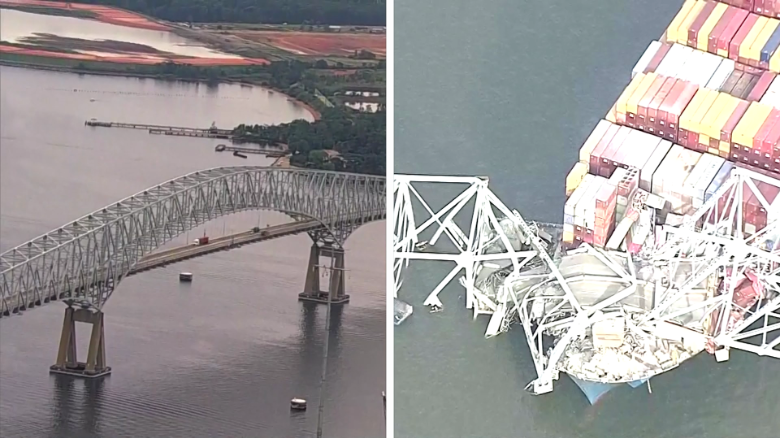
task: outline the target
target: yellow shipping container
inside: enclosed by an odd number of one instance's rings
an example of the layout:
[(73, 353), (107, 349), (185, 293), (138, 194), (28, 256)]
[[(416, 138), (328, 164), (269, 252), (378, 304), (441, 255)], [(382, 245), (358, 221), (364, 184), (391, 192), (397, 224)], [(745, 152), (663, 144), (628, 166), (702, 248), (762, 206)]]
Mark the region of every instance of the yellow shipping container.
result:
[(626, 115), (626, 106), (627, 102), (637, 88), (644, 79), (646, 75), (643, 73), (639, 73), (634, 77), (624, 90), (616, 102), (614, 107), (617, 115)]
[(588, 166), (581, 162), (577, 162), (573, 167), (569, 173), (566, 178), (566, 197), (568, 198), (581, 183), (583, 179), (588, 172)]
[(758, 62), (760, 58), (761, 51), (771, 36), (777, 28), (780, 21), (775, 19), (769, 18), (767, 24), (757, 36), (750, 49), (747, 58), (748, 59)]
[(615, 105), (613, 105), (604, 118), (608, 121), (612, 123), (617, 124), (616, 113)]
[(723, 127), (729, 119), (741, 101), (741, 100), (735, 97), (725, 93), (720, 93), (726, 97), (727, 101), (723, 109), (720, 114), (716, 120), (713, 124), (713, 129), (711, 137), (720, 137), (720, 133)]
[[(701, 134), (711, 138), (720, 136), (720, 129), (715, 129), (716, 122), (730, 101), (731, 96), (726, 93), (719, 93), (716, 99), (710, 109), (702, 120), (701, 127)], [(707, 143), (699, 142), (703, 145)]]
[(690, 130), (692, 119), (698, 111), (702, 103), (711, 91), (710, 89), (700, 88), (696, 93), (691, 101), (681, 115), (679, 122), (679, 128), (690, 132)]
[(707, 2), (703, 1), (698, 1), (693, 7), (689, 13), (681, 23), (677, 30), (676, 38), (674, 41), (678, 43), (683, 45), (687, 45), (688, 31), (690, 27), (696, 19)]
[(752, 102), (732, 133), (732, 142), (742, 147), (746, 152), (752, 149), (752, 145), (753, 139), (763, 123), (766, 119), (773, 108), (772, 106), (756, 102)]
[(687, 0), (683, 5), (681, 9), (672, 21), (667, 29), (666, 34), (666, 39), (670, 42), (677, 41), (678, 37), (678, 29), (683, 22), (689, 14), (693, 8), (696, 3), (702, 3), (695, 0)]
[(647, 91), (658, 76), (655, 72), (646, 74), (640, 83), (636, 88), (629, 99), (627, 100), (626, 107), (626, 113), (636, 114), (638, 110), (638, 104), (641, 99)]
[(573, 232), (564, 230), (562, 237), (564, 243), (573, 243), (574, 241), (574, 236)]
[(763, 29), (768, 23), (769, 19), (766, 17), (760, 16), (739, 47), (738, 54), (739, 58), (743, 58), (747, 59), (751, 48), (756, 39)]
[(727, 9), (729, 5), (719, 2), (703, 25), (698, 34), (697, 45), (696, 49), (706, 52), (708, 49), (709, 36), (712, 31)]
[(690, 127), (689, 132), (702, 133), (702, 128), (701, 123), (707, 113), (711, 108), (720, 93), (716, 91), (712, 90), (707, 90), (708, 92), (698, 109), (691, 119), (691, 123)]
[(774, 53), (775, 54), (771, 56), (769, 64), (769, 70), (776, 73), (780, 73), (780, 50), (778, 50)]

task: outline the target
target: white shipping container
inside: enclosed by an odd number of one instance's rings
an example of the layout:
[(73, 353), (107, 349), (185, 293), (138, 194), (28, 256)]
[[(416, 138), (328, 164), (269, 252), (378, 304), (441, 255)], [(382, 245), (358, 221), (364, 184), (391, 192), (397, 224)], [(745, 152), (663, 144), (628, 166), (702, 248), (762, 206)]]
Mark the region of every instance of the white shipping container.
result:
[(760, 103), (772, 106), (776, 108), (780, 108), (780, 93), (766, 93), (759, 101)]
[(680, 214), (686, 214), (690, 208), (691, 204), (691, 199), (683, 193), (683, 187), (685, 179), (689, 176), (702, 156), (699, 152), (684, 149), (679, 158), (675, 166), (678, 169), (667, 177), (664, 182), (667, 194), (671, 203), (671, 211)]
[(591, 174), (587, 174), (583, 179), (579, 186), (575, 190), (566, 202), (564, 208), (564, 214), (573, 217), (575, 216), (575, 208), (579, 199), (581, 199), (584, 192), (587, 190), (588, 186), (593, 180), (595, 176)]
[(705, 65), (702, 59), (703, 52), (696, 50), (692, 50), (691, 54), (687, 56), (684, 63), (677, 70), (675, 77), (692, 83), (700, 74), (700, 69)]
[(640, 171), (640, 180), (639, 185), (641, 189), (650, 192), (652, 188), (653, 175), (661, 163), (664, 158), (668, 153), (672, 146), (671, 142), (667, 140), (662, 140), (658, 145)]
[(719, 91), (723, 86), (728, 78), (733, 72), (735, 68), (735, 61), (730, 59), (723, 59), (720, 64), (718, 68), (712, 76), (708, 83), (704, 86), (706, 88)]
[(673, 44), (659, 65), (655, 72), (659, 75), (666, 76), (676, 77), (678, 70), (682, 67), (689, 56), (692, 55), (693, 50), (685, 46), (678, 44)]
[(597, 195), (605, 185), (610, 185), (607, 179), (603, 177), (597, 176), (595, 182), (596, 189), (591, 194), (590, 192), (586, 193), (587, 199), (583, 198), (580, 202), (584, 202), (584, 218), (585, 228), (591, 230), (595, 228), (596, 212), (596, 203)]
[(702, 172), (699, 179), (693, 189), (692, 198), (693, 207), (697, 209), (703, 205), (707, 190), (720, 169), (726, 161), (724, 158), (709, 154), (703, 154), (701, 162), (706, 157), (706, 166)]
[(702, 206), (706, 190), (725, 160), (721, 157), (709, 154), (703, 154), (693, 170), (684, 183), (683, 192), (683, 201), (691, 204), (695, 208)]
[(660, 48), (662, 44), (658, 41), (652, 41), (644, 53), (637, 62), (632, 70), (631, 78), (633, 79), (638, 73), (643, 73), (653, 58)]
[(591, 153), (600, 140), (612, 124), (612, 123), (606, 120), (600, 120), (581, 148), (579, 154), (579, 161), (584, 163), (589, 167)]
[[(595, 217), (589, 217), (587, 216), (589, 212), (595, 213), (595, 196), (602, 184), (604, 179), (594, 175), (594, 179), (590, 182), (575, 206), (574, 224), (578, 226), (587, 228), (588, 224), (593, 222)], [(589, 208), (590, 204), (593, 204), (593, 207)]]
[(701, 63), (696, 76), (690, 81), (702, 87), (706, 86), (714, 75), (721, 63), (723, 58), (706, 52), (701, 52), (700, 61)]
[(683, 146), (674, 144), (657, 169), (654, 173), (652, 181), (651, 193), (661, 196), (663, 196), (664, 187), (666, 178), (675, 163), (679, 158), (680, 154), (683, 150)]

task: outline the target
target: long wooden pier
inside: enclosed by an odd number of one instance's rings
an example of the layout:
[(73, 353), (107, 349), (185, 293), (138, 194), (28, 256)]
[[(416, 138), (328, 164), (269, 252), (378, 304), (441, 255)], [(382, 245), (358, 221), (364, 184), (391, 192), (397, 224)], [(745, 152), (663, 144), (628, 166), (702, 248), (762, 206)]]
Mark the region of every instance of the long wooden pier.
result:
[(103, 121), (92, 119), (85, 122), (85, 126), (114, 128), (137, 129), (146, 130), (152, 134), (198, 137), (232, 139), (232, 130), (220, 129), (213, 125), (209, 128), (197, 128), (173, 126), (146, 124)]

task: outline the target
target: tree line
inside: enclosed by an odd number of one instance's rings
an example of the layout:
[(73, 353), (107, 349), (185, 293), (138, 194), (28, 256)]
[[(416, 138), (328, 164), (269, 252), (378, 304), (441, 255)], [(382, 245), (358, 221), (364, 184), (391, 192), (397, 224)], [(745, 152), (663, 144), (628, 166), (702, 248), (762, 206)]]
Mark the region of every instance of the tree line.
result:
[(274, 0), (78, 0), (82, 3), (113, 6), (174, 22), (227, 23), (304, 24), (385, 26), (386, 22), (385, 0), (288, 0), (284, 1)]
[[(386, 112), (355, 114), (343, 107), (323, 109), (321, 119), (312, 123), (301, 120), (279, 125), (240, 125), (233, 130), (237, 139), (261, 143), (286, 143), (292, 155), (290, 161), (292, 165), (323, 170), (331, 170), (380, 175), (386, 175)], [(326, 150), (338, 151), (338, 157), (330, 157)]]

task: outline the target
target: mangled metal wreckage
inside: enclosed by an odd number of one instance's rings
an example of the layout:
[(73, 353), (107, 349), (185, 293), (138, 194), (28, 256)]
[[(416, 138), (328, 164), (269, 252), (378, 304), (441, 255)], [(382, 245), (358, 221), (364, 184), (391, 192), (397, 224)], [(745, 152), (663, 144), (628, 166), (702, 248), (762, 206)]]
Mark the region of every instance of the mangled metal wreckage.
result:
[[(394, 273), (396, 302), (412, 307), (399, 300), (405, 269), (415, 260), (438, 260), (456, 264), (426, 298), (423, 305), (441, 308), (440, 293), (455, 277), (466, 290), (466, 307), (477, 315), (489, 315), (486, 338), (507, 331), (514, 322), (522, 325), (538, 376), (525, 388), (535, 394), (549, 393), (562, 371), (571, 377), (592, 403), (616, 385), (626, 383), (636, 388), (652, 377), (675, 368), (684, 361), (705, 350), (715, 355), (718, 362), (728, 360), (730, 347), (780, 359), (780, 276), (780, 257), (774, 243), (780, 234), (777, 221), (747, 238), (741, 231), (742, 200), (757, 188), (753, 180), (766, 177), (738, 168), (729, 180), (707, 203), (676, 226), (658, 225), (653, 213), (650, 225), (655, 240), (637, 252), (601, 249), (585, 243), (570, 251), (560, 246), (560, 226), (528, 222), (516, 211), (511, 211), (489, 190), (487, 178), (395, 175), (394, 180)], [(430, 184), (463, 185), (461, 193), (441, 209), (433, 210), (416, 187)], [(646, 213), (651, 207), (637, 206)]]

